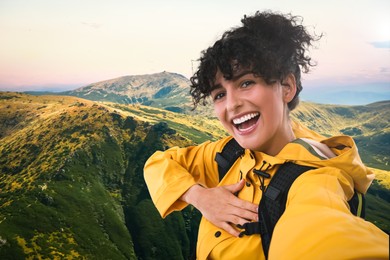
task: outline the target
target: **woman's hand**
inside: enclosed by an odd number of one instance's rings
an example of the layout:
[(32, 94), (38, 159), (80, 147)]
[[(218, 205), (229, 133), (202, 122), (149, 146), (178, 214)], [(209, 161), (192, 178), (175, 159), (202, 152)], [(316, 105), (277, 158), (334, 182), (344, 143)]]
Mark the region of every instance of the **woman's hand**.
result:
[(191, 204), (200, 211), (205, 218), (216, 226), (223, 229), (232, 235), (238, 237), (241, 232), (233, 227), (239, 225), (243, 225), (248, 222), (253, 221), (258, 221), (258, 205), (241, 199), (234, 195), (235, 193), (240, 191), (245, 186), (245, 179), (235, 184), (211, 188), (205, 188), (199, 185), (194, 185), (180, 198), (187, 203)]

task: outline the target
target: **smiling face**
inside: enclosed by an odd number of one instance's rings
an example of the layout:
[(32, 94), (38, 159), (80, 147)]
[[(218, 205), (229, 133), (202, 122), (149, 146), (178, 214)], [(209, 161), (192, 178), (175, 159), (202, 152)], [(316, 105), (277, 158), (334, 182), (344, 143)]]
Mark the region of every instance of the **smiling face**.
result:
[(264, 152), (271, 155), (275, 155), (289, 142), (295, 139), (290, 123), (288, 113), (288, 103), (294, 96), (296, 91), (295, 78), (291, 73), (284, 81), (282, 85), (278, 80), (271, 84), (267, 84), (261, 77), (258, 77), (249, 71), (242, 70), (235, 73), (231, 79), (225, 79), (219, 70), (216, 75), (214, 85), (211, 95), (214, 105), (215, 113), (225, 128), (237, 141), (243, 147), (252, 150)]

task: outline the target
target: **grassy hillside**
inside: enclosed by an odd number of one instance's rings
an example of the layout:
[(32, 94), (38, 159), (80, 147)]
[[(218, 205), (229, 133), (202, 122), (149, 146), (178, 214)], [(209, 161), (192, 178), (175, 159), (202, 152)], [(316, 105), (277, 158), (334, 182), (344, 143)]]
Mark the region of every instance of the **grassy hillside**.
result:
[(349, 135), (353, 137), (359, 149), (359, 152), (364, 162), (369, 166), (385, 170), (390, 170), (390, 116), (389, 112), (390, 106), (390, 101), (385, 101), (363, 106), (345, 106), (327, 105), (302, 102), (297, 109), (292, 112), (292, 117), (301, 122), (308, 127), (326, 136), (343, 135)]
[[(0, 168), (0, 259), (55, 258), (71, 257), (92, 259), (98, 256), (104, 259), (134, 259), (138, 256), (150, 260), (156, 255), (181, 259), (188, 255), (189, 244), (182, 214), (175, 214), (167, 220), (161, 220), (150, 200), (143, 180), (142, 169), (146, 158), (157, 149), (161, 149), (174, 143), (178, 145), (188, 145), (190, 141), (178, 135), (164, 123), (152, 124), (137, 119), (103, 105), (81, 99), (64, 97), (36, 97), (12, 93), (2, 93), (0, 100), (1, 121)], [(144, 244), (139, 241), (159, 241), (152, 252), (149, 246), (151, 242)], [(157, 245), (162, 242), (170, 244), (169, 249)], [(154, 218), (153, 226), (142, 228), (149, 225), (149, 218)], [(145, 230), (140, 234), (139, 229)]]
[[(60, 259), (64, 258), (91, 259), (187, 259), (196, 239), (196, 226), (191, 225), (190, 218), (200, 218), (191, 208), (175, 213), (162, 220), (151, 201), (143, 179), (143, 164), (154, 151), (177, 145), (182, 146), (218, 138), (225, 134), (216, 120), (208, 117), (184, 115), (146, 106), (109, 103), (99, 103), (73, 97), (59, 96), (34, 96), (17, 93), (0, 93), (0, 259)], [(390, 218), (385, 214), (389, 208), (389, 171), (374, 169), (379, 177), (372, 187), (368, 196), (367, 218), (385, 230), (389, 230)], [(305, 124), (314, 124), (314, 120), (328, 108), (312, 106), (320, 110), (318, 115), (308, 111), (300, 114)], [(330, 121), (337, 116), (329, 112), (329, 118), (318, 126), (329, 124), (322, 131), (335, 130)], [(362, 130), (361, 137), (375, 137), (375, 131)], [(340, 131), (352, 125), (351, 121), (338, 129)], [(374, 149), (368, 152), (368, 158), (373, 158)], [(368, 140), (362, 139), (363, 144)]]

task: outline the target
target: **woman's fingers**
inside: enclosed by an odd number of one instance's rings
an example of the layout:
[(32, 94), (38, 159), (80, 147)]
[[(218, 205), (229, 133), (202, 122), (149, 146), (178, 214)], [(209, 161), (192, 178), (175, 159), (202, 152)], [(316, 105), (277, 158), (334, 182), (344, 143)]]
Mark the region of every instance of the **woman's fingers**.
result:
[(201, 194), (197, 194), (196, 206), (200, 211), (204, 217), (216, 226), (224, 230), (237, 238), (241, 232), (236, 226), (243, 226), (245, 223), (253, 221), (258, 221), (258, 205), (241, 199), (235, 195), (238, 192), (244, 187), (246, 181), (242, 180), (235, 184), (206, 189), (204, 188), (201, 189)]
[(226, 222), (224, 222), (222, 226), (219, 228), (221, 228), (232, 235), (232, 236), (239, 237), (239, 236), (241, 232), (237, 229), (233, 227), (234, 226)]

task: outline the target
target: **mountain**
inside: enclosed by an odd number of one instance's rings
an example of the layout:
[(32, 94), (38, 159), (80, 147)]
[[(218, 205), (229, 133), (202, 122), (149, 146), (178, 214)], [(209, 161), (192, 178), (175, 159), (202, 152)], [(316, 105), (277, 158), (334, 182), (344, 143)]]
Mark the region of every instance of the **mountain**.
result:
[[(129, 106), (122, 110), (99, 103), (73, 97), (61, 96), (34, 96), (17, 93), (0, 93), (0, 259), (53, 258), (68, 257), (94, 259), (98, 257), (102, 259), (158, 259), (179, 259), (188, 258), (190, 246), (189, 238), (194, 231), (187, 223), (192, 214), (190, 210), (175, 214), (162, 220), (151, 201), (143, 179), (143, 166), (147, 158), (156, 150), (162, 150), (174, 145), (187, 145), (195, 143), (189, 139), (202, 140), (218, 137), (218, 127), (213, 121), (208, 125), (207, 120), (200, 117), (189, 118), (185, 116), (172, 120), (175, 114), (169, 111), (139, 106)], [(196, 120), (198, 124), (192, 124), (192, 120)]]
[(66, 95), (75, 96), (95, 101), (106, 101), (124, 104), (139, 104), (156, 107), (163, 108), (167, 110), (178, 112), (189, 111), (192, 104), (189, 94), (189, 80), (183, 76), (175, 73), (163, 72), (154, 74), (142, 75), (126, 76), (104, 81), (91, 84), (72, 91), (61, 92), (61, 94)]
[[(38, 96), (0, 91), (0, 259), (54, 259), (58, 258), (105, 259), (187, 259), (195, 245), (199, 213), (190, 207), (161, 219), (151, 200), (143, 179), (143, 166), (147, 158), (156, 150), (164, 150), (175, 145), (185, 146), (219, 138), (226, 135), (215, 118), (198, 115), (189, 115), (138, 104), (101, 103), (70, 96)], [(349, 131), (361, 139), (359, 145), (369, 145), (373, 137), (389, 132), (388, 102), (359, 107), (326, 106), (303, 102), (293, 116), (301, 120), (304, 124), (315, 128), (323, 133), (337, 133)], [(379, 175), (367, 195), (367, 218), (386, 231), (390, 230), (390, 218), (387, 213), (390, 209), (390, 177), (388, 169), (372, 169)], [(388, 158), (388, 150), (382, 146), (369, 148), (362, 161), (372, 158), (371, 168)], [(384, 134), (382, 142), (388, 142), (388, 136)]]
[(390, 101), (382, 101), (363, 106), (349, 106), (317, 104), (313, 103), (303, 102), (292, 113), (292, 117), (301, 122), (309, 128), (314, 130), (326, 136), (345, 135), (349, 135), (353, 137), (359, 149), (360, 154), (364, 160), (364, 162), (370, 166), (390, 171), (390, 115), (388, 111), (390, 111)]
[[(309, 89), (305, 89), (302, 93), (302, 100), (325, 104), (331, 104), (355, 105), (368, 104), (373, 103), (385, 100), (390, 100), (390, 91), (376, 91), (371, 89), (371, 86), (365, 86), (365, 91), (348, 90), (340, 91), (332, 91), (328, 89), (324, 88), (313, 90)], [(318, 95), (319, 92), (322, 95)], [(387, 89), (389, 88), (387, 85)]]

